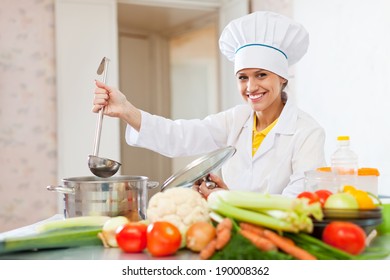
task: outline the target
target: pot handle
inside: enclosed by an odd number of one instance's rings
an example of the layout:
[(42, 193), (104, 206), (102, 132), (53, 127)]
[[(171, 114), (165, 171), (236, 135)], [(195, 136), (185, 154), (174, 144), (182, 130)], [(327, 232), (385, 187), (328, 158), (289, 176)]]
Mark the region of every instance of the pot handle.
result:
[(62, 186), (57, 186), (49, 185), (48, 187), (47, 185), (47, 190), (50, 191), (55, 191), (66, 194), (75, 194), (75, 192), (73, 188), (70, 188)]

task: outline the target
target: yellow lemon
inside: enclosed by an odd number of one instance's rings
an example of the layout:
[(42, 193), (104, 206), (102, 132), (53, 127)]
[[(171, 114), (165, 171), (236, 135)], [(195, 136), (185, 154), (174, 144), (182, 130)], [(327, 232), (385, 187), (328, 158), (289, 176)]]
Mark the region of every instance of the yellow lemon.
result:
[(368, 194), (368, 193), (362, 190), (356, 190), (352, 195), (355, 197), (358, 203), (359, 207), (359, 209), (372, 209), (376, 207), (372, 199)]
[(342, 191), (344, 192), (351, 193), (351, 194), (355, 192), (357, 190), (354, 186), (350, 185), (346, 185), (344, 186)]

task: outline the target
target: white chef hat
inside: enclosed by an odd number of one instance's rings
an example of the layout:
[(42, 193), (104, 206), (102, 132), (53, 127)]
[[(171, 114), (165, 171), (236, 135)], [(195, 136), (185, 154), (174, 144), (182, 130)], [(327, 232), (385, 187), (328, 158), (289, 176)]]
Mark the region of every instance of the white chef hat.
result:
[(303, 26), (287, 17), (276, 13), (270, 12), (259, 11), (241, 17), (230, 22), (223, 30), (219, 40), (220, 51), (230, 60), (234, 62), (234, 67), (235, 73), (244, 68), (261, 68), (272, 72), (284, 78), (288, 79), (288, 67), (299, 61), (306, 52), (309, 44), (309, 35)]

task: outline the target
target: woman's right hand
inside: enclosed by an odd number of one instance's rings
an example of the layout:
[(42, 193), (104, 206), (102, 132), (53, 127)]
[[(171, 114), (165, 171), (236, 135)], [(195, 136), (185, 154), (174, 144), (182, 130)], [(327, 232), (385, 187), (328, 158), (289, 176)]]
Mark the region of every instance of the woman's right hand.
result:
[(226, 190), (228, 190), (228, 187), (220, 177), (214, 174), (209, 174), (208, 176), (210, 181), (214, 182), (216, 186), (217, 187), (215, 187), (211, 189), (207, 187), (206, 181), (202, 180), (198, 182), (195, 182), (193, 186), (192, 185), (192, 189), (200, 193), (203, 197), (207, 199), (207, 198), (210, 194), (211, 193), (215, 191)]
[(120, 118), (125, 113), (127, 105), (128, 107), (128, 102), (126, 98), (123, 93), (118, 90), (103, 83), (99, 81), (96, 81), (95, 95), (93, 104), (94, 104), (92, 111), (96, 113), (102, 108), (104, 107), (104, 114), (111, 117), (116, 117)]
[(135, 129), (139, 131), (141, 123), (141, 112), (129, 102), (124, 94), (117, 89), (109, 86), (99, 81), (96, 81), (96, 86), (94, 94), (94, 98), (92, 111), (96, 113), (100, 111), (101, 108), (103, 108), (103, 113), (108, 116), (112, 117), (116, 117), (122, 119), (130, 125)]

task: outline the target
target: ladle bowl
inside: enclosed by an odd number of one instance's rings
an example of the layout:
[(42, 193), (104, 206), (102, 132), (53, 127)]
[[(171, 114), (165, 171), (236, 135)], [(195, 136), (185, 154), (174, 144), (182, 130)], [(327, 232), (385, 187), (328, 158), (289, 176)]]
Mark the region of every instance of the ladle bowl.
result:
[(88, 165), (91, 172), (95, 175), (102, 178), (107, 178), (113, 176), (119, 169), (121, 165), (119, 162), (113, 160), (92, 155), (89, 155), (88, 160)]

